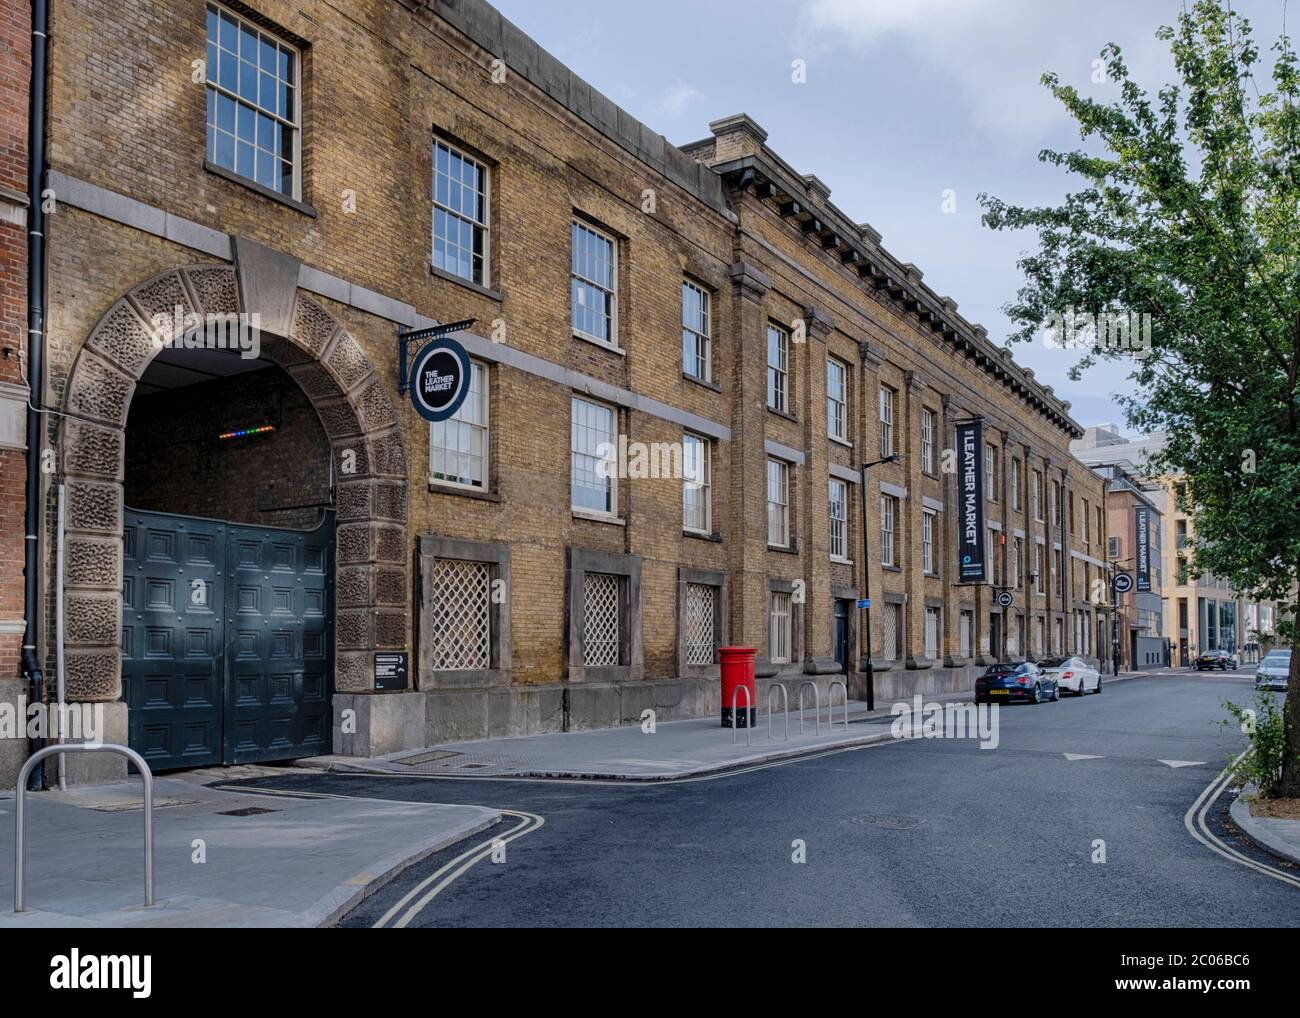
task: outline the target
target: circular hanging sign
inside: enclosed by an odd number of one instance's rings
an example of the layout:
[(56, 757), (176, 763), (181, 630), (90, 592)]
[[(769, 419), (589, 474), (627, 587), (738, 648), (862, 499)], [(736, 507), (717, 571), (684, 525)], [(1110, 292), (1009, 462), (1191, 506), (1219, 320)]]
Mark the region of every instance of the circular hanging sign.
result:
[(471, 373), (471, 363), (465, 350), (457, 341), (445, 336), (434, 340), (419, 353), (411, 367), (409, 389), (414, 407), (424, 419), (434, 422), (446, 420), (456, 413), (468, 395)]
[(1012, 593), (1005, 590), (998, 593), (997, 598), (998, 605), (1004, 608), (1010, 607), (1012, 604), (1014, 599)]
[(1113, 587), (1116, 593), (1128, 593), (1133, 587), (1134, 583), (1132, 575), (1126, 572), (1117, 572), (1113, 579)]

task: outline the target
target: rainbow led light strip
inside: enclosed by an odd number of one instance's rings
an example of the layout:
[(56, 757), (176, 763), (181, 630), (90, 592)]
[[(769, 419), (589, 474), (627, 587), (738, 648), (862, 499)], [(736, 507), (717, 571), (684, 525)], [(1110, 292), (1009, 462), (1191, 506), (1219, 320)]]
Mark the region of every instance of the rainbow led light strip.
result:
[(275, 430), (275, 426), (269, 424), (256, 427), (242, 429), (223, 433), (218, 436), (218, 440), (226, 440), (271, 432)]

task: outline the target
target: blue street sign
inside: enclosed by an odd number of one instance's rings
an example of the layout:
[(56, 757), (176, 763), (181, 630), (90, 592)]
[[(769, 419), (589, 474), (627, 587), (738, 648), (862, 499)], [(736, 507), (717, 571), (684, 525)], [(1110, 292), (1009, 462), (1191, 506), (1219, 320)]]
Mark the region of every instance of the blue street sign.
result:
[(857, 607), (860, 609), (870, 608), (871, 603), (869, 598), (865, 598), (857, 600)]

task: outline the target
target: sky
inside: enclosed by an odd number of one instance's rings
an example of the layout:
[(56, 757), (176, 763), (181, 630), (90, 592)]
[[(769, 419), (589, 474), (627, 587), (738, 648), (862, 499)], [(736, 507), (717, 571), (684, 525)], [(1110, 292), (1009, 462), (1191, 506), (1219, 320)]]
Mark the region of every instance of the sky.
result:
[[(1001, 343), (1013, 327), (1002, 310), (1023, 282), (1016, 260), (1036, 247), (1033, 234), (990, 231), (980, 223), (982, 191), (1017, 204), (1054, 204), (1079, 185), (1063, 172), (1038, 161), (1043, 148), (1072, 149), (1080, 144), (1073, 122), (1039, 83), (1045, 71), (1097, 98), (1115, 99), (1118, 86), (1093, 81), (1093, 63), (1106, 43), (1118, 43), (1135, 78), (1152, 94), (1174, 77), (1168, 49), (1154, 34), (1182, 10), (1182, 0), (748, 0), (655, 0), (654, 4), (585, 0), (493, 0), (503, 14), (598, 90), (677, 145), (709, 136), (708, 122), (743, 111), (768, 131), (768, 146), (802, 173), (814, 173), (832, 189), (831, 200), (853, 220), (875, 226), (892, 255), (917, 265), (936, 292), (956, 299), (961, 314)], [(1125, 420), (1112, 394), (1129, 391), (1128, 369), (1116, 361), (1092, 367), (1077, 383), (1067, 377), (1079, 351), (1053, 349), (1040, 342), (1015, 346), (1015, 359), (1072, 404), (1071, 415), (1084, 426)], [(1285, 24), (1286, 0), (1239, 0), (1235, 7), (1249, 19), (1264, 55)], [(806, 81), (792, 81), (795, 60), (803, 61)], [(945, 211), (945, 192), (955, 197), (955, 210)]]

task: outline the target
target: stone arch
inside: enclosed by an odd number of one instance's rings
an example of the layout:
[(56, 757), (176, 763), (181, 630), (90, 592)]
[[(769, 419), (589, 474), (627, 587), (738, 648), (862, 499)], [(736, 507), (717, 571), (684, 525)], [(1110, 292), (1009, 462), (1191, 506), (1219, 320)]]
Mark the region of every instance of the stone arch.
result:
[[(74, 361), (65, 386), (58, 442), (60, 473), (66, 485), (66, 569), (65, 656), (68, 699), (76, 701), (116, 701), (122, 696), (120, 656), (125, 429), (134, 388), (159, 349), (150, 332), (157, 315), (173, 318), (175, 308), (202, 315), (258, 312), (261, 301), (246, 295), (263, 293), (228, 264), (209, 264), (170, 269), (143, 282), (116, 301), (98, 321)], [(331, 444), (336, 477), (335, 692), (370, 691), (372, 652), (407, 648), (407, 459), (397, 411), (361, 346), (322, 305), (296, 286), (295, 275), (261, 321), (279, 322), (283, 336), (262, 332), (260, 355), (278, 364), (299, 384), (315, 408)]]

